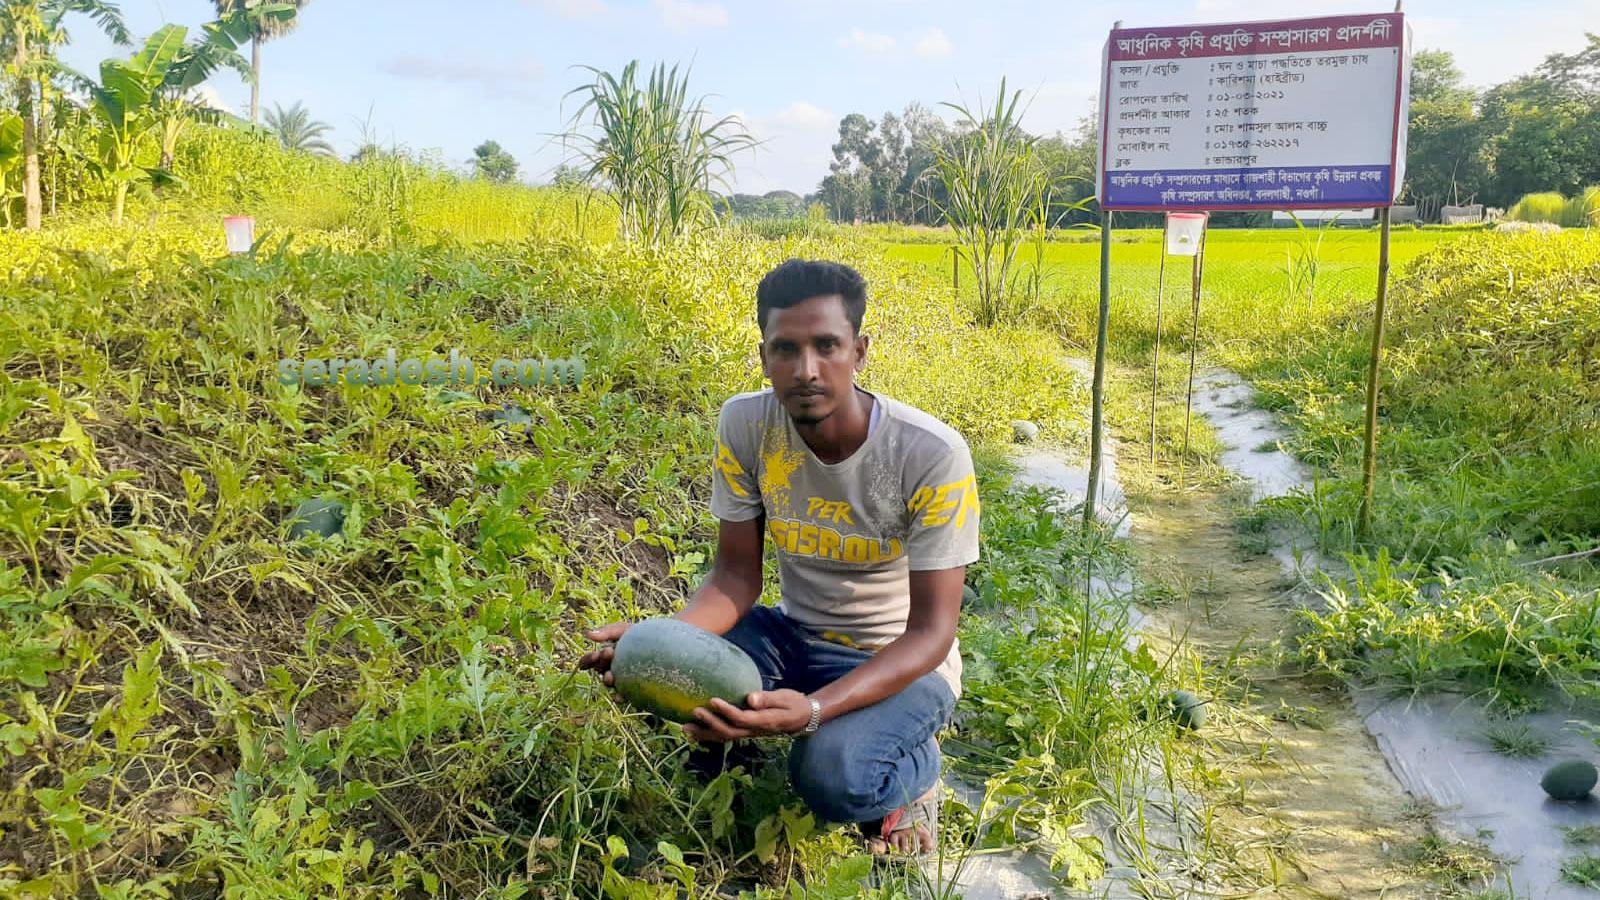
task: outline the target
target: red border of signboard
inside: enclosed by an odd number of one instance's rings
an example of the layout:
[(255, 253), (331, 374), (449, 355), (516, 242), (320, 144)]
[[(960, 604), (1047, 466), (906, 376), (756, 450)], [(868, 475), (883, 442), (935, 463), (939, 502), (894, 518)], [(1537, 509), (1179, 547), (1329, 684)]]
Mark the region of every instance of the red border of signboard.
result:
[[(1400, 186), (1394, 183), (1398, 170), (1398, 150), (1400, 120), (1410, 36), (1406, 29), (1404, 12), (1355, 14), (1347, 16), (1255, 20), (1200, 25), (1162, 26), (1145, 29), (1113, 28), (1104, 44), (1101, 89), (1101, 119), (1098, 131), (1101, 159), (1097, 197), (1102, 209), (1113, 211), (1150, 212), (1323, 209), (1379, 209), (1393, 206)], [(1178, 30), (1198, 27), (1222, 29), (1232, 26), (1259, 26), (1263, 25), (1337, 22), (1354, 16), (1391, 16), (1397, 19), (1400, 33), (1400, 58), (1397, 66), (1391, 135), (1390, 177), (1386, 203), (1346, 206), (1324, 202), (1270, 204), (1224, 204), (1201, 206), (1161, 206), (1107, 205), (1099, 200), (1107, 193), (1109, 175), (1108, 168), (1109, 88), (1111, 64), (1111, 42), (1117, 32), (1146, 32), (1160, 30)]]

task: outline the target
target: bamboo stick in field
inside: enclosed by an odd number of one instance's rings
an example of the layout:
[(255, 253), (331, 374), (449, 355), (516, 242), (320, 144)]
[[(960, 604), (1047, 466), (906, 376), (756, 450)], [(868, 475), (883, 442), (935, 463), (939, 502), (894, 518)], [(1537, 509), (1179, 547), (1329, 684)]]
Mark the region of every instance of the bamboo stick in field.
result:
[(1157, 459), (1156, 442), (1157, 438), (1156, 423), (1156, 413), (1159, 384), (1159, 358), (1161, 345), (1162, 311), (1165, 262), (1167, 258), (1165, 232), (1160, 243), (1160, 261), (1158, 272), (1154, 357), (1152, 367), (1152, 387), (1150, 411), (1150, 461), (1153, 467)]
[(1198, 324), (1203, 276), (1203, 265), (1206, 231), (1202, 231), (1192, 267), (1192, 305), (1190, 355), (1183, 449), (1180, 459), (1180, 486), (1182, 483), (1185, 464), (1190, 445), (1190, 434), (1198, 338)]

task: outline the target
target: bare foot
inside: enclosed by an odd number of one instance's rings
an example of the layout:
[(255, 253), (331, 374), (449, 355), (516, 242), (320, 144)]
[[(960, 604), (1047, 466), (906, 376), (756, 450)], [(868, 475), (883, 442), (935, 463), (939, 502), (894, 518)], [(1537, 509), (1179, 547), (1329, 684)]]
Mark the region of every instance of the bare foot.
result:
[(868, 841), (869, 851), (875, 855), (886, 855), (890, 853), (908, 855), (923, 852), (932, 852), (935, 848), (935, 841), (925, 826), (918, 824), (912, 828), (893, 832), (888, 842), (880, 838), (873, 838)]
[[(936, 849), (936, 839), (925, 824), (919, 822), (910, 828), (901, 829), (891, 832), (887, 841), (878, 836), (881, 829), (881, 820), (863, 824), (865, 831), (869, 836), (867, 843), (869, 851), (875, 855), (885, 855), (891, 853), (902, 855), (908, 855), (932, 851)], [(938, 785), (936, 785), (914, 802), (919, 804), (933, 800), (937, 797)]]

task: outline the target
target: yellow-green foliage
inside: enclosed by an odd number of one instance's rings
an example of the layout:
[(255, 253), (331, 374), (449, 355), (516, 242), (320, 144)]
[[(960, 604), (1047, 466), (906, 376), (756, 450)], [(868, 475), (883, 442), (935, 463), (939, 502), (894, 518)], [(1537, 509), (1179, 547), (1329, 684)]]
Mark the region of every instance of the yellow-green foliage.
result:
[(1568, 200), (1563, 212), (1563, 224), (1567, 227), (1587, 227), (1600, 226), (1600, 186), (1591, 186), (1586, 188), (1573, 198)]
[(1517, 201), (1507, 213), (1507, 218), (1518, 221), (1535, 222), (1548, 222), (1562, 225), (1567, 201), (1563, 195), (1557, 192), (1546, 192), (1525, 195)]
[[(1600, 378), (1600, 234), (1573, 230), (1559, 234), (1475, 235), (1444, 243), (1414, 261), (1396, 281), (1384, 364), (1376, 536), (1399, 554), (1414, 558), (1467, 557), (1477, 551), (1504, 553), (1508, 539), (1520, 546), (1593, 544), (1600, 532)], [(1362, 398), (1371, 313), (1359, 308), (1253, 356), (1253, 372), (1272, 405), (1283, 408), (1296, 427), (1295, 449), (1353, 483), (1360, 471)], [(1340, 487), (1309, 506), (1326, 532), (1348, 535), (1355, 497)]]
[[(450, 173), (439, 160), (401, 150), (375, 150), (354, 163), (283, 149), (273, 138), (197, 123), (185, 131), (173, 164), (180, 181), (146, 196), (131, 197), (132, 222), (159, 226), (173, 219), (201, 226), (216, 222), (221, 215), (250, 215), (256, 217), (258, 237), (271, 230), (294, 230), (304, 233), (349, 231), (353, 236), (390, 239), (514, 240), (534, 236), (608, 240), (616, 231), (616, 208), (603, 196), (581, 187), (556, 188), (494, 183)], [(65, 213), (58, 222), (100, 223), (105, 217), (99, 205), (89, 204)]]
[(1524, 195), (1506, 215), (1510, 219), (1531, 222), (1547, 222), (1571, 228), (1586, 227), (1600, 224), (1600, 186), (1589, 186), (1570, 199), (1559, 193), (1551, 192)]
[[(979, 447), (1004, 438), (1009, 419), (1030, 416), (1063, 440), (1075, 436), (1084, 392), (1045, 334), (1023, 330), (976, 333), (939, 288), (851, 243), (821, 237), (782, 244), (722, 231), (648, 250), (561, 234), (514, 242), (419, 241), (353, 230), (276, 232), (249, 257), (227, 257), (209, 214), (182, 219), (164, 210), (154, 226), (119, 231), (91, 221), (34, 234), (0, 233), (0, 456), (0, 781), (0, 854), (0, 893), (28, 880), (35, 895), (72, 896), (124, 880), (123, 897), (189, 889), (259, 896), (487, 895), (513, 882), (558, 896), (591, 890), (604, 876), (596, 848), (618, 833), (690, 848), (707, 883), (754, 864), (748, 837), (793, 799), (728, 775), (706, 788), (678, 784), (681, 737), (624, 720), (587, 678), (572, 677), (578, 626), (672, 610), (705, 572), (714, 528), (704, 503), (717, 407), (733, 391), (759, 386), (753, 292), (762, 273), (789, 255), (844, 259), (869, 278), (872, 357), (863, 381), (947, 419)], [(480, 403), (438, 404), (430, 387), (281, 386), (273, 375), (279, 357), (376, 356), (392, 346), (402, 357), (464, 352), (482, 367), (498, 356), (582, 356), (588, 370), (577, 388), (478, 388)], [(1097, 629), (1037, 600), (1070, 565), (1053, 540), (1007, 564), (1003, 541), (991, 545), (998, 597), (1031, 606), (1076, 646)], [(1049, 721), (1120, 733), (1108, 742), (1061, 739), (1053, 751), (1065, 768), (1108, 765), (1137, 741), (1131, 715), (1108, 716), (1102, 695), (1134, 678), (1121, 662), (1106, 663), (1082, 713), (1055, 711)], [(282, 522), (307, 497), (339, 499), (348, 510), (340, 537), (286, 547)], [(1050, 794), (1060, 777), (1035, 767), (1017, 775), (1038, 816), (1064, 816), (1085, 804), (1093, 786), (1080, 779)], [(977, 672), (973, 693), (1007, 697), (1036, 712), (1049, 705), (1044, 683), (1025, 690)], [(529, 409), (534, 426), (496, 429), (483, 414), (505, 400)], [(1042, 725), (987, 724), (991, 740)], [(1031, 535), (1050, 517), (1041, 512), (1014, 525)], [(265, 197), (258, 208), (269, 224), (282, 206)], [(1096, 652), (1123, 654), (1121, 635)]]

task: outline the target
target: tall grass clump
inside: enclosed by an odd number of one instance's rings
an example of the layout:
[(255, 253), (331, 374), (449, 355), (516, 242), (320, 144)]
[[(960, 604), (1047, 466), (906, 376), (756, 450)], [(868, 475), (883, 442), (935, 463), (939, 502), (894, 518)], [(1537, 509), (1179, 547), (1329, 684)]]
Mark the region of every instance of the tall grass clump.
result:
[(946, 196), (940, 211), (953, 230), (976, 285), (976, 319), (981, 326), (991, 326), (1013, 317), (1017, 290), (1012, 271), (1018, 252), (1030, 238), (1036, 243), (1036, 259), (1028, 294), (1037, 302), (1042, 275), (1042, 244), (1048, 237), (1052, 190), (1047, 170), (1037, 154), (1038, 139), (1021, 129), (1020, 90), (1008, 96), (1003, 78), (993, 108), (973, 110), (955, 103), (943, 103), (958, 113), (958, 127), (965, 129), (956, 139), (929, 147), (934, 161), (928, 172), (942, 182)]
[(1586, 188), (1576, 196), (1568, 200), (1563, 211), (1563, 219), (1562, 224), (1566, 227), (1591, 227), (1600, 226), (1600, 186), (1591, 186)]
[[(594, 80), (568, 92), (583, 99), (565, 137), (577, 145), (589, 180), (607, 191), (618, 208), (621, 237), (651, 245), (683, 235), (714, 220), (712, 188), (726, 186), (736, 152), (752, 148), (756, 142), (732, 115), (713, 120), (700, 99), (689, 99), (687, 74), (657, 63), (643, 86), (637, 83), (638, 61), (630, 61), (618, 75), (588, 66)], [(587, 115), (589, 131), (581, 129)]]
[(1567, 198), (1559, 192), (1528, 193), (1519, 199), (1507, 213), (1507, 218), (1517, 221), (1532, 222), (1546, 222), (1559, 225), (1565, 225), (1568, 202)]
[(1404, 686), (1416, 692), (1467, 685), (1514, 702), (1549, 686), (1600, 700), (1600, 592), (1541, 573), (1506, 564), (1480, 564), (1463, 577), (1453, 577), (1391, 559), (1385, 550), (1373, 556), (1355, 558), (1355, 574), (1349, 584), (1330, 584), (1323, 593), (1324, 607), (1298, 613), (1305, 627), (1297, 639), (1300, 656), (1317, 670)]

